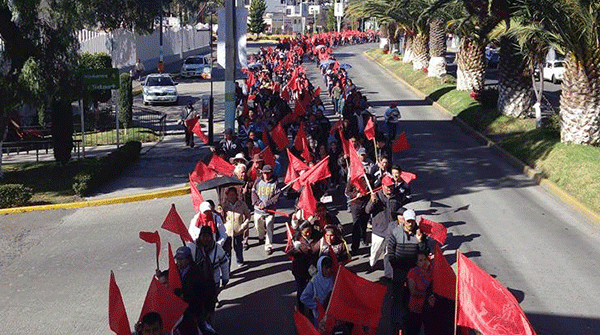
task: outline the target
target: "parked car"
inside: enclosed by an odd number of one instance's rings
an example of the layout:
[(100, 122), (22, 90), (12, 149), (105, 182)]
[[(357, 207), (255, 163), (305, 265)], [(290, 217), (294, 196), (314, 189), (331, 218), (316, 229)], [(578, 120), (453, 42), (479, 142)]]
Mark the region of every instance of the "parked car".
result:
[(143, 87), (142, 93), (143, 97), (143, 103), (146, 105), (156, 103), (168, 103), (177, 104), (178, 100), (177, 83), (173, 81), (169, 74), (160, 73), (162, 74), (149, 74), (142, 83)]
[(546, 61), (543, 68), (543, 79), (548, 80), (555, 84), (557, 84), (562, 81), (564, 74), (565, 70), (564, 65), (564, 60), (557, 60)]
[(191, 56), (186, 58), (183, 63), (179, 74), (183, 77), (193, 77), (200, 76), (204, 77), (211, 74), (212, 67), (210, 55), (200, 55), (195, 56)]

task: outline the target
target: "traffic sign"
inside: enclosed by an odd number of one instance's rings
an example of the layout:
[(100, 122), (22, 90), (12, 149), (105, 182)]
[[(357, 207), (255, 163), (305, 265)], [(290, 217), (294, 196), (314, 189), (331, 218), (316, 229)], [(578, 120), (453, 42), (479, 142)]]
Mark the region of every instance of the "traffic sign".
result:
[(82, 71), (82, 81), (84, 85), (90, 90), (96, 90), (119, 89), (119, 73), (117, 68), (104, 68), (102, 69), (86, 69)]

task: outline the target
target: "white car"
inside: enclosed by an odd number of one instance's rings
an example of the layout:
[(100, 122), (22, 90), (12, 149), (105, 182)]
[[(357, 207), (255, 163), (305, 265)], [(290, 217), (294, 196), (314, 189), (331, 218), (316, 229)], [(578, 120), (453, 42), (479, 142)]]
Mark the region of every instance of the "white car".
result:
[(564, 60), (554, 60), (550, 61), (546, 61), (543, 68), (543, 79), (548, 80), (555, 84), (557, 84), (562, 81), (564, 75), (565, 69), (564, 64)]
[(193, 77), (200, 76), (204, 77), (211, 74), (211, 70), (212, 66), (211, 62), (210, 55), (206, 55), (202, 56), (191, 56), (186, 58), (183, 63), (180, 73), (181, 77)]
[(156, 103), (168, 103), (177, 104), (178, 100), (177, 83), (173, 81), (169, 74), (149, 74), (142, 84), (143, 88), (142, 92), (143, 96), (143, 103), (146, 105)]

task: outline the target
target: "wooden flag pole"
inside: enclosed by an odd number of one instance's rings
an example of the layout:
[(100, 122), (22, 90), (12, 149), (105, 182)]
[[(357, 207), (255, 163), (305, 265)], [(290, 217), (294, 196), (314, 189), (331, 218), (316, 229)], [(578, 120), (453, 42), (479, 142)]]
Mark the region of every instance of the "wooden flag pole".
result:
[(363, 176), (367, 184), (371, 194), (374, 193), (369, 181), (366, 175), (367, 174), (363, 174)]
[(180, 238), (182, 242), (183, 246), (186, 246), (185, 242), (181, 236), (180, 237)]
[(156, 258), (156, 265), (157, 265), (156, 269), (159, 271), (160, 271), (159, 262), (159, 255), (157, 251)]
[(377, 147), (376, 138), (374, 137), (373, 136), (374, 152), (375, 152), (376, 164), (380, 163), (379, 162), (378, 151)]
[[(455, 289), (455, 306), (454, 325), (454, 335), (457, 335), (457, 324), (458, 304), (458, 285), (459, 279), (457, 275), (457, 277)], [(461, 253), (458, 249), (456, 255), (457, 265), (459, 261), (459, 257)]]

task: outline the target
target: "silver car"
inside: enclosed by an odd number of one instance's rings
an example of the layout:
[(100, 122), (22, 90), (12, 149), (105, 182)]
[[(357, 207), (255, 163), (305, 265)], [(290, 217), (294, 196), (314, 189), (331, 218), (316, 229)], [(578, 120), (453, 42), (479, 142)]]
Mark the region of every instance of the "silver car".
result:
[(210, 57), (208, 54), (203, 56), (191, 56), (186, 58), (183, 63), (180, 73), (181, 77), (196, 77), (210, 75), (211, 71)]
[(142, 84), (143, 86), (142, 94), (143, 92), (143, 103), (146, 105), (156, 103), (166, 103), (177, 104), (178, 100), (177, 83), (173, 81), (169, 74), (149, 74)]

